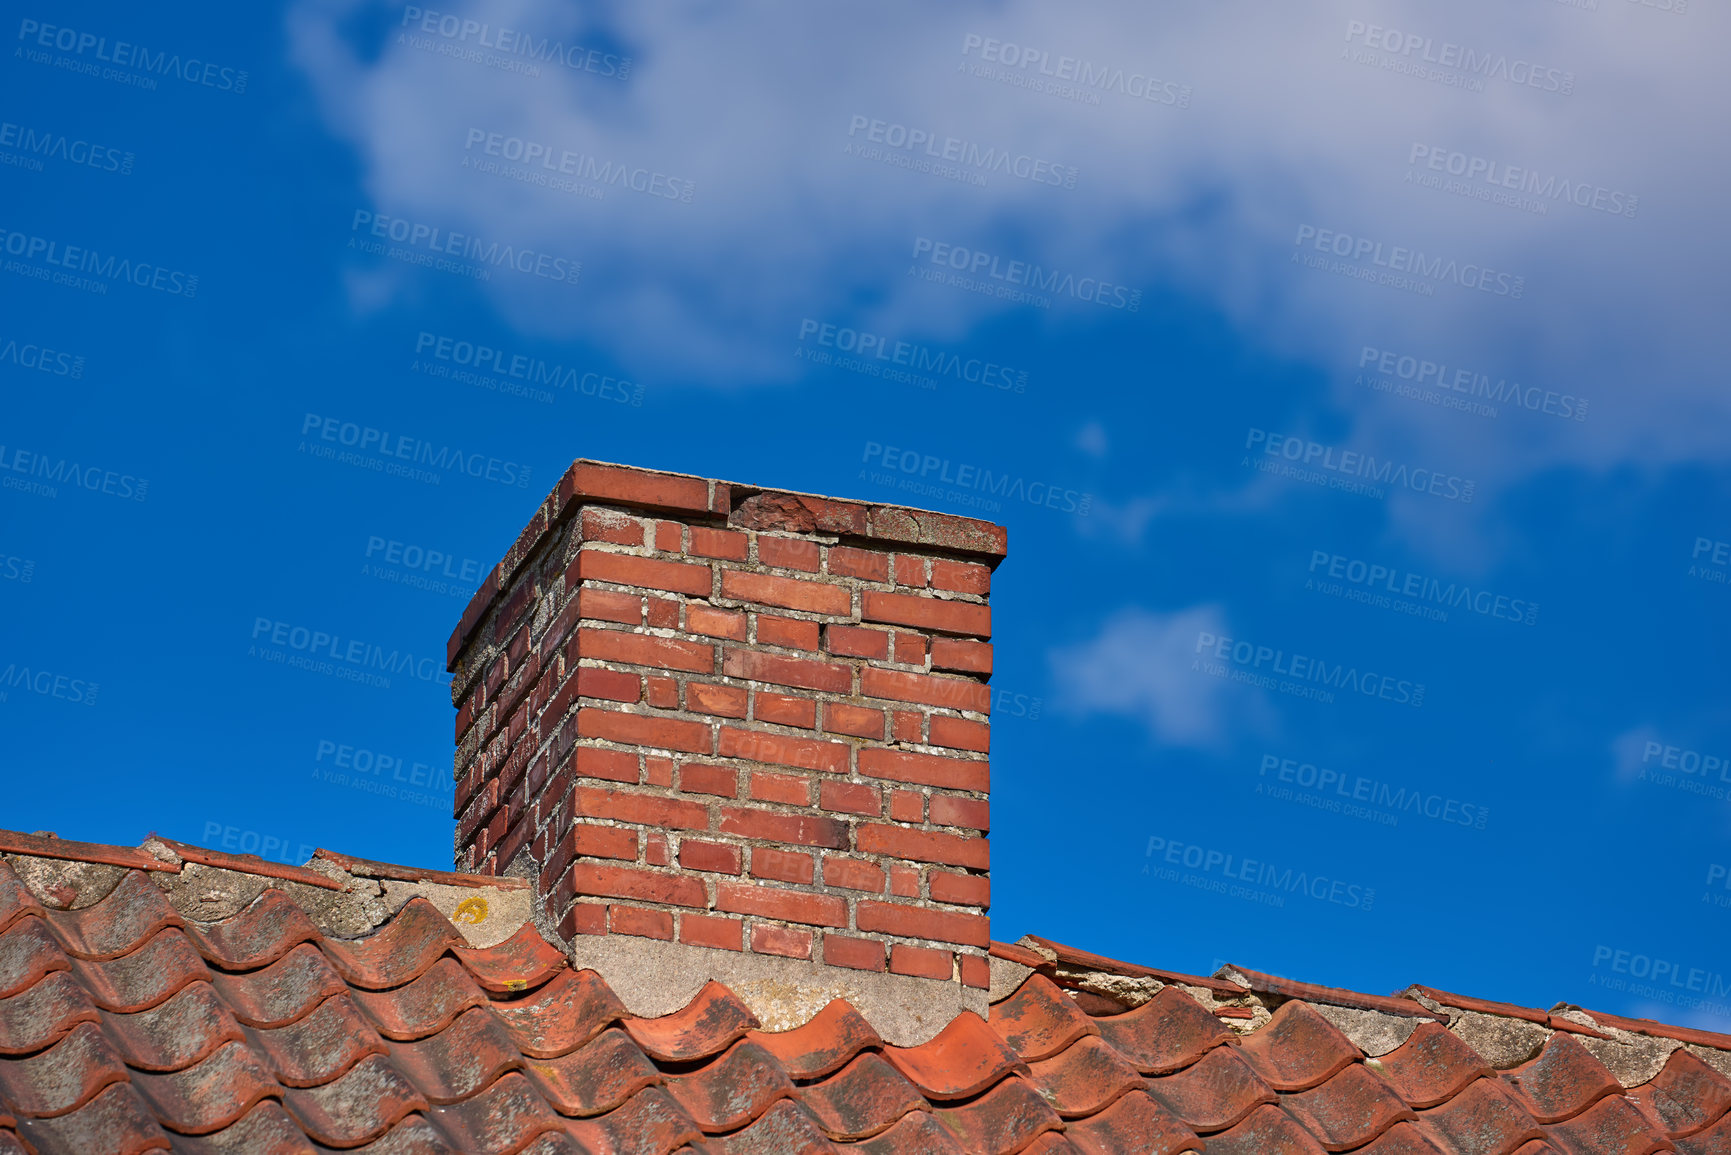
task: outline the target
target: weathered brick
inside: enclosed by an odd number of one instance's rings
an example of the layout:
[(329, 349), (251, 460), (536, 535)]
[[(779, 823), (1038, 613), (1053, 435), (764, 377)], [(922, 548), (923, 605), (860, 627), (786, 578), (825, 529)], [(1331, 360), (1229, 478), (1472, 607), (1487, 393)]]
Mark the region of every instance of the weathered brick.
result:
[(949, 980), (954, 976), (952, 952), (897, 943), (890, 947), (889, 969), (892, 973), (932, 979)]
[(573, 792), (575, 814), (587, 817), (601, 818), (647, 826), (705, 831), (709, 825), (708, 804), (641, 794), (630, 791), (577, 787)]
[(706, 674), (714, 672), (716, 648), (709, 644), (615, 630), (580, 627), (577, 641), (578, 655), (583, 658)]
[(970, 987), (984, 990), (990, 988), (990, 965), (985, 957), (969, 954), (958, 954), (960, 976), (963, 984)]
[(679, 705), (679, 691), (678, 682), (672, 678), (663, 676), (644, 676), (644, 702), (653, 707), (663, 709), (677, 709)]
[(883, 812), (883, 801), (878, 788), (868, 784), (825, 779), (820, 785), (820, 808), (829, 811), (879, 817)]
[(738, 951), (742, 950), (744, 923), (742, 919), (727, 918), (686, 912), (680, 915), (679, 940), (685, 944)]
[(673, 918), (671, 912), (616, 905), (609, 906), (610, 926), (612, 933), (668, 940), (673, 939)]
[(916, 791), (898, 789), (891, 792), (889, 813), (892, 819), (898, 822), (921, 823), (925, 821), (925, 796)]
[(652, 628), (665, 629), (678, 628), (681, 604), (676, 598), (646, 597), (646, 624)]
[(558, 928), (561, 935), (568, 939), (580, 934), (591, 935), (603, 935), (607, 933), (606, 907), (602, 904), (588, 903), (579, 903), (569, 907), (559, 921)]
[(846, 903), (838, 897), (807, 892), (777, 889), (751, 884), (728, 881), (717, 881), (716, 909), (729, 913), (747, 915), (817, 926), (846, 927)]
[(687, 838), (682, 841), (678, 857), (681, 866), (688, 869), (734, 875), (739, 874), (742, 863), (742, 849), (735, 845)]
[(852, 608), (852, 595), (845, 586), (801, 579), (731, 570), (725, 570), (721, 580), (721, 596), (741, 601), (834, 616), (850, 615)]
[(896, 585), (917, 588), (925, 588), (928, 584), (926, 565), (926, 559), (915, 555), (899, 554), (894, 557), (894, 580)]
[(637, 832), (628, 828), (599, 826), (585, 823), (573, 825), (568, 835), (574, 855), (635, 861), (638, 849)]
[(900, 701), (922, 703), (940, 707), (984, 713), (989, 711), (991, 703), (990, 688), (985, 684), (966, 678), (924, 674), (866, 666), (861, 673), (861, 692), (866, 696)]
[(972, 828), (983, 831), (990, 829), (990, 804), (984, 799), (961, 798), (947, 795), (936, 795), (932, 798), (930, 807), (931, 823), (938, 825)]
[(831, 624), (825, 627), (826, 647), (831, 655), (882, 660), (887, 660), (889, 656), (890, 632), (883, 630)]
[(784, 537), (759, 534), (757, 540), (759, 562), (768, 567), (793, 569), (816, 573), (821, 568), (819, 546), (809, 539)]
[(769, 880), (810, 885), (815, 876), (815, 865), (811, 854), (756, 846), (752, 851), (749, 872), (752, 877)]
[(753, 925), (751, 937), (751, 949), (754, 953), (771, 954), (800, 959), (810, 959), (812, 951), (813, 933), (772, 924), (758, 923)]
[(643, 546), (646, 542), (646, 523), (639, 519), (616, 511), (591, 508), (585, 508), (579, 518), (582, 541), (596, 541), (628, 546)]
[(840, 733), (882, 741), (884, 737), (886, 720), (882, 710), (854, 706), (838, 702), (825, 702), (824, 707), (824, 729), (829, 732)]
[(713, 580), (709, 566), (689, 563), (658, 560), (631, 555), (610, 553), (586, 548), (580, 551), (577, 562), (577, 575), (580, 581), (596, 580), (693, 596), (707, 596), (712, 592)]
[(596, 698), (626, 703), (637, 703), (642, 696), (640, 675), (615, 671), (597, 667), (582, 667), (577, 672), (575, 680), (577, 697)]
[(685, 683), (686, 709), (693, 712), (742, 719), (747, 715), (749, 703), (749, 692), (742, 687), (693, 681)]
[(930, 631), (989, 639), (991, 634), (990, 609), (983, 604), (942, 599), (936, 597), (867, 590), (862, 593), (862, 620), (907, 626)]
[(641, 624), (643, 612), (643, 600), (640, 595), (586, 587), (580, 587), (575, 598), (578, 609), (578, 616), (583, 619), (608, 621), (635, 626)]
[(858, 772), (863, 776), (931, 786), (947, 789), (986, 792), (989, 788), (989, 762), (977, 759), (959, 759), (879, 747), (866, 746), (859, 749)]
[(690, 529), (689, 553), (697, 556), (743, 562), (748, 557), (749, 539), (745, 533), (693, 525)]
[(601, 897), (632, 899), (666, 904), (702, 908), (708, 904), (705, 889), (700, 881), (689, 876), (643, 869), (580, 861), (573, 865), (572, 872), (576, 893)]
[(930, 565), (931, 585), (936, 589), (985, 596), (990, 592), (991, 571), (988, 567), (975, 563), (959, 562), (947, 559), (933, 558)]
[(758, 614), (756, 644), (814, 651), (819, 650), (820, 626), (817, 622), (801, 619), (794, 619)]
[(823, 862), (822, 876), (825, 885), (880, 894), (885, 890), (885, 874), (881, 867), (872, 861), (826, 855)]
[(747, 637), (747, 615), (739, 611), (718, 609), (696, 604), (686, 607), (687, 630), (691, 633), (743, 642)]
[(844, 546), (832, 546), (828, 553), (828, 570), (833, 575), (857, 578), (878, 582), (888, 582), (890, 574), (889, 556), (881, 553)]
[(909, 905), (861, 900), (856, 909), (856, 926), (863, 931), (987, 948), (990, 941), (990, 920), (987, 916), (936, 910)]
[(977, 906), (984, 908), (990, 905), (990, 879), (983, 875), (967, 875), (933, 870), (928, 881), (929, 896), (933, 901), (961, 905)]
[(894, 863), (890, 868), (890, 893), (897, 897), (918, 898), (921, 894), (921, 881), (919, 868)]
[(683, 553), (684, 526), (680, 523), (662, 520), (654, 524), (654, 547), (658, 552)]
[(850, 693), (852, 688), (852, 670), (847, 666), (837, 663), (741, 649), (727, 648), (723, 660), (723, 669), (726, 676), (806, 689), (836, 693)]
[(722, 809), (719, 829), (721, 833), (788, 844), (806, 845), (830, 849), (846, 849), (848, 831), (846, 824), (837, 820), (811, 815), (794, 815), (762, 810), (727, 807)]
[(705, 754), (712, 753), (711, 731), (707, 724), (679, 719), (617, 712), (585, 706), (578, 711), (578, 733), (580, 737), (604, 739), (621, 743)]
[(685, 792), (706, 794), (732, 798), (738, 794), (737, 771), (730, 767), (686, 763), (679, 769), (680, 789)]
[(831, 773), (844, 773), (848, 766), (850, 747), (844, 743), (767, 733), (724, 724), (720, 731), (718, 749), (719, 755)]
[(817, 708), (815, 700), (796, 696), (784, 695), (761, 690), (754, 693), (754, 716), (757, 721), (808, 729), (815, 729)]
[(849, 968), (882, 972), (885, 968), (885, 952), (882, 941), (849, 937), (829, 933), (824, 936), (823, 958), (827, 964)]
[(750, 774), (749, 796), (755, 800), (802, 806), (811, 806), (811, 780), (800, 776), (762, 772), (754, 772)]
[(864, 853), (885, 855), (905, 861), (927, 862), (985, 870), (989, 868), (989, 839), (966, 837), (940, 832), (916, 830), (894, 825), (864, 824), (856, 832), (857, 849)]

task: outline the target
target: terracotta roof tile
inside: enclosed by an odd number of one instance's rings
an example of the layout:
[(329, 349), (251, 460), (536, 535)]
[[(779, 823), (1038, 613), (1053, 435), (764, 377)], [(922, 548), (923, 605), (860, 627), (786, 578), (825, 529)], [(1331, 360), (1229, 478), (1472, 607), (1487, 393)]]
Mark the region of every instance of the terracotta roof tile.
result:
[[(1690, 1051), (1677, 1049), (1645, 1085), (1625, 1087), (1554, 1013), (1515, 1007), (1512, 1017), (1550, 1032), (1540, 1053), (1499, 1074), (1458, 1035), (1404, 998), (1392, 1013), (1421, 1020), (1403, 1045), (1374, 1058), (1315, 1007), (1352, 1006), (1351, 993), (1287, 983), (1200, 983), (1062, 948), (1062, 964), (1043, 965), (981, 1017), (964, 1012), (922, 1046), (889, 1047), (849, 1004), (837, 999), (799, 1029), (769, 1033), (727, 987), (710, 982), (684, 1008), (656, 1019), (633, 1017), (593, 971), (575, 971), (528, 926), (495, 947), (471, 948), (430, 902), (414, 898), (377, 930), (358, 938), (332, 938), (275, 885), (230, 918), (189, 922), (143, 872), (102, 876), (113, 892), (75, 913), (56, 909), (0, 862), (0, 1151), (173, 1150), (212, 1155), (346, 1150), (384, 1155), (484, 1152), (500, 1155), (811, 1152), (995, 1152), (1042, 1155), (1088, 1152), (1352, 1152), (1356, 1155), (1588, 1155), (1675, 1150), (1695, 1155), (1731, 1151), (1731, 1079)], [(1100, 994), (1065, 988), (1105, 962), (1123, 976), (1167, 983), (1133, 1010)], [(1689, 1029), (1595, 1015), (1611, 1031), (1632, 1022), (1658, 1038)], [(1155, 985), (1131, 984), (1129, 1002)]]
[(329, 876), (307, 868), (275, 862), (250, 854), (236, 854), (177, 842), (153, 833), (149, 837), (165, 846), (181, 859), (218, 868), (248, 873), (330, 890), (344, 890), (345, 885)]

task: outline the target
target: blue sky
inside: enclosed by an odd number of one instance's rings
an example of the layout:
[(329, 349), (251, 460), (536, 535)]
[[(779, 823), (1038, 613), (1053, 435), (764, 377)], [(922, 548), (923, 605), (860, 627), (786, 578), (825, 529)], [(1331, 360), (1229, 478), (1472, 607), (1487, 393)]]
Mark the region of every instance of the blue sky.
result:
[[(575, 456), (986, 516), (1011, 530), (996, 588), (994, 931), (1031, 932), (1157, 966), (1208, 972), (1220, 962), (1376, 992), (1415, 982), (1545, 1007), (1556, 1001), (1731, 1030), (1731, 740), (1724, 644), (1731, 611), (1725, 300), (1723, 13), (1696, 4), (1336, 2), (1280, 13), (1239, 0), (1133, 5), (616, 6), (497, 3), (437, 8), (314, 1), (156, 13), (96, 3), (24, 8), (0, 74), (0, 481), (0, 717), (7, 737), (5, 827), (135, 844), (147, 831), (295, 860), (314, 845), (432, 866), (449, 862), (450, 711), (443, 647), (470, 591)], [(296, 627), (400, 654), (386, 686), (296, 667), (280, 644)], [(988, 470), (1011, 485), (997, 496), (961, 482)]]

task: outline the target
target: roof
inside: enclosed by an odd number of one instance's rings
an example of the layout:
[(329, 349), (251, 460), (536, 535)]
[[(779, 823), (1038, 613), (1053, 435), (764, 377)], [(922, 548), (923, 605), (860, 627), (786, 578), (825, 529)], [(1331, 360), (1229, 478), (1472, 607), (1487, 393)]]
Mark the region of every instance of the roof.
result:
[[(1362, 995), (1230, 968), (1206, 978), (1106, 960), (1041, 938), (996, 945), (990, 1017), (964, 1012), (924, 1045), (891, 1047), (842, 999), (791, 1031), (765, 1032), (740, 998), (713, 982), (681, 1010), (656, 1019), (633, 1016), (593, 971), (578, 971), (526, 921), (502, 941), (479, 947), (418, 891), (356, 934), (332, 931), (344, 914), (308, 904), (337, 889), (405, 895), (380, 880), (451, 881), (452, 876), (327, 855), (300, 869), (155, 840), (136, 850), (0, 834), (0, 980), (0, 1152), (305, 1152), (718, 1152), (1167, 1152), (1570, 1153), (1723, 1152), (1731, 1150), (1731, 1038), (1564, 1007), (1542, 1012), (1415, 987), (1395, 996)], [(218, 918), (188, 917), (214, 878), (256, 879), (256, 895)], [(191, 891), (170, 884), (186, 874), (202, 879)], [(452, 884), (492, 887), (503, 880), (471, 878)]]

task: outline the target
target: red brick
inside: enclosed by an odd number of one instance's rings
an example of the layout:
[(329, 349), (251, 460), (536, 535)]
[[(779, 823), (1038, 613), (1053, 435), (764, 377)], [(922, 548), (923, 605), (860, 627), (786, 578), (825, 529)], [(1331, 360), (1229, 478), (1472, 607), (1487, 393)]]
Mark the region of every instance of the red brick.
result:
[(826, 702), (824, 706), (824, 727), (825, 731), (879, 740), (883, 740), (885, 732), (885, 714), (881, 710), (859, 707), (837, 702)]
[(756, 846), (751, 852), (750, 873), (755, 878), (809, 885), (814, 881), (815, 865), (811, 854)]
[(679, 852), (679, 864), (686, 869), (737, 875), (742, 867), (742, 852), (739, 846), (687, 838), (682, 841)]
[(983, 875), (967, 875), (933, 870), (928, 881), (930, 899), (934, 901), (985, 908), (990, 906), (990, 882), (988, 877)]
[(784, 814), (754, 809), (724, 808), (721, 815), (720, 832), (737, 836), (789, 844), (814, 846), (830, 849), (846, 849), (848, 832), (846, 825), (838, 820), (814, 816)]
[(792, 687), (846, 694), (852, 691), (852, 670), (846, 665), (783, 655), (728, 648), (724, 655), (723, 669), (726, 676), (747, 679)]
[(889, 655), (889, 633), (881, 630), (831, 624), (826, 627), (827, 649), (832, 655), (887, 660)]
[(717, 749), (720, 755), (832, 773), (845, 773), (848, 766), (850, 747), (844, 743), (774, 734), (722, 725)]
[(880, 894), (885, 890), (885, 874), (881, 867), (871, 861), (831, 856), (825, 856), (823, 864), (823, 881), (825, 885)]
[(572, 826), (569, 836), (573, 853), (578, 856), (597, 857), (635, 861), (638, 847), (637, 834), (634, 830), (617, 827), (608, 827), (580, 823)]
[(823, 956), (827, 964), (861, 970), (883, 971), (885, 967), (884, 946), (880, 941), (825, 934)]
[(577, 712), (578, 736), (608, 740), (621, 743), (705, 754), (711, 753), (712, 743), (709, 725), (699, 722), (616, 712), (585, 706)]
[(627, 791), (618, 791), (578, 786), (573, 792), (575, 814), (582, 817), (602, 818), (645, 826), (694, 830), (707, 830), (709, 823), (708, 804), (653, 796)]
[(689, 681), (686, 685), (686, 708), (692, 712), (742, 719), (748, 714), (749, 693), (743, 687)]
[(898, 943), (890, 946), (889, 969), (892, 973), (932, 979), (949, 980), (954, 976), (952, 953), (946, 950), (937, 950)]
[(820, 784), (820, 805), (823, 810), (878, 817), (882, 815), (883, 805), (878, 788), (869, 784), (829, 780)]
[(753, 925), (751, 939), (751, 950), (756, 953), (777, 955), (800, 959), (811, 958), (813, 937), (811, 932), (768, 924), (759, 923)]
[(712, 592), (713, 584), (710, 568), (705, 565), (657, 560), (635, 556), (584, 549), (579, 552), (577, 567), (579, 580), (596, 580), (695, 596), (707, 596)]
[(986, 958), (978, 955), (958, 954), (961, 979), (964, 985), (978, 989), (990, 989), (990, 967)]
[(651, 628), (676, 629), (679, 623), (680, 603), (677, 599), (670, 598), (648, 597), (646, 609), (646, 622)]
[(946, 559), (931, 559), (931, 585), (936, 589), (984, 596), (990, 592), (991, 570), (984, 565), (954, 561)]
[(643, 851), (645, 864), (656, 866), (667, 866), (671, 864), (671, 858), (667, 840), (664, 835), (657, 833), (645, 834)]
[(611, 621), (635, 626), (642, 623), (642, 596), (581, 586), (577, 593), (578, 616), (583, 619)]
[(693, 525), (690, 529), (690, 540), (689, 553), (698, 556), (744, 562), (748, 556), (749, 538), (743, 533)]
[(879, 582), (889, 581), (890, 564), (888, 555), (844, 546), (832, 546), (828, 554), (828, 570), (833, 575), (859, 578)]
[(983, 831), (990, 829), (990, 803), (981, 799), (960, 798), (946, 795), (937, 795), (932, 798), (930, 809), (930, 821), (936, 825), (972, 828)]
[(683, 537), (685, 528), (681, 523), (666, 521), (657, 521), (654, 528), (654, 546), (657, 551), (676, 553), (683, 552)]
[(892, 894), (898, 897), (920, 898), (920, 871), (916, 868), (904, 865), (891, 865), (890, 870), (890, 889)]
[(644, 784), (668, 788), (673, 787), (674, 761), (669, 758), (644, 755)]
[(846, 904), (839, 897), (799, 891), (783, 890), (736, 882), (722, 881), (717, 883), (716, 909), (729, 913), (742, 914), (810, 925), (841, 927), (846, 925)]
[(983, 793), (990, 789), (989, 762), (975, 759), (965, 760), (877, 747), (861, 747), (858, 762), (858, 772), (863, 776), (938, 787), (944, 789), (967, 790)]
[(685, 764), (680, 769), (680, 789), (685, 792), (706, 794), (732, 798), (737, 796), (737, 772), (733, 768), (698, 764)]
[(811, 781), (803, 777), (763, 772), (753, 772), (750, 776), (749, 794), (752, 799), (800, 806), (811, 806)]
[(599, 904), (581, 903), (571, 906), (560, 919), (558, 926), (559, 933), (569, 940), (579, 934), (594, 935), (603, 935), (607, 933), (606, 906)]
[(814, 700), (805, 698), (758, 691), (755, 695), (755, 718), (759, 721), (808, 729), (814, 729), (816, 725), (816, 704)]
[(890, 804), (890, 817), (894, 820), (900, 822), (920, 823), (925, 821), (925, 800), (923, 795), (918, 792), (906, 790), (896, 790), (891, 793)]
[(863, 900), (856, 907), (856, 925), (860, 930), (985, 948), (989, 946), (990, 920), (987, 916), (925, 909), (920, 907)]
[(609, 908), (610, 926), (613, 933), (667, 940), (673, 939), (673, 918), (671, 912), (615, 905)]
[(930, 720), (930, 744), (983, 753), (989, 752), (990, 729), (986, 724), (947, 716), (934, 714)]
[(815, 651), (819, 649), (820, 623), (806, 620), (776, 617), (759, 614), (757, 618), (757, 644)]
[(808, 539), (781, 537), (759, 534), (757, 540), (759, 562), (763, 565), (778, 568), (794, 569), (814, 573), (820, 570), (820, 548), (817, 543)]
[(861, 692), (867, 696), (983, 713), (989, 712), (991, 701), (990, 687), (971, 679), (890, 670), (868, 665), (862, 669)]
[(677, 709), (679, 704), (678, 684), (673, 678), (650, 676), (645, 678), (645, 700), (649, 706), (664, 709)]
[(922, 668), (926, 665), (927, 641), (923, 635), (899, 631), (894, 634), (894, 661), (899, 664), (914, 665)]
[(611, 783), (635, 783), (637, 779), (637, 754), (631, 750), (602, 750), (601, 746), (578, 746), (573, 762), (578, 778), (606, 778)]
[(643, 546), (646, 541), (646, 525), (642, 520), (609, 510), (583, 509), (580, 519), (581, 541), (597, 541), (629, 546)]
[(892, 725), (892, 735), (897, 742), (923, 742), (923, 716), (920, 712), (906, 711), (898, 711), (893, 714)]
[(687, 630), (694, 634), (724, 638), (744, 642), (747, 636), (747, 616), (739, 611), (717, 609), (700, 605), (689, 605), (687, 609)]
[(680, 941), (686, 944), (738, 951), (742, 950), (744, 920), (718, 917), (687, 912), (681, 914), (679, 936)]
[(562, 479), (558, 491), (563, 503), (585, 499), (689, 512), (710, 513), (709, 482), (701, 478), (663, 473), (631, 467), (588, 462), (573, 463)]
[(723, 572), (721, 590), (723, 597), (754, 603), (835, 616), (845, 616), (852, 612), (851, 592), (844, 586), (806, 580), (729, 570)]
[(683, 875), (581, 861), (572, 866), (573, 883), (578, 894), (627, 899), (701, 908), (708, 904), (704, 885), (697, 879)]
[(991, 631), (989, 607), (982, 604), (940, 599), (933, 597), (867, 590), (863, 592), (862, 620), (907, 626), (930, 631), (984, 638), (990, 638)]
[(894, 577), (896, 585), (917, 588), (924, 588), (928, 585), (925, 559), (914, 555), (898, 554), (894, 560)]
[(577, 655), (582, 658), (707, 674), (713, 672), (715, 647), (709, 644), (628, 632), (581, 627), (578, 634)]
[(966, 837), (940, 832), (923, 831), (890, 825), (861, 825), (856, 832), (856, 846), (861, 853), (885, 855), (904, 861), (928, 862), (984, 870), (989, 869), (989, 839)]
[(992, 645), (988, 643), (957, 639), (933, 638), (930, 647), (931, 665), (934, 670), (943, 669), (991, 675), (992, 670)]

